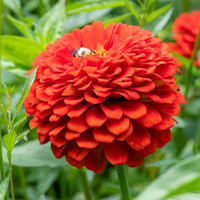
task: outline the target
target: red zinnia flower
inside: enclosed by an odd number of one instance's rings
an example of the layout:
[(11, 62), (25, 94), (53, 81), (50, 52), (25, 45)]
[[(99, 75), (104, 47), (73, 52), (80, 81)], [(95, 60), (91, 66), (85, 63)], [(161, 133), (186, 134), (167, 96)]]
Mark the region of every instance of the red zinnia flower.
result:
[(98, 173), (104, 170), (108, 161), (113, 165), (126, 163), (129, 167), (134, 167), (142, 164), (144, 157), (153, 152), (157, 147), (161, 147), (171, 139), (170, 127), (174, 126), (174, 120), (172, 116), (178, 115), (180, 108), (179, 103), (184, 103), (184, 96), (180, 93), (175, 78), (171, 76), (177, 73), (176, 60), (168, 51), (165, 45), (160, 43), (160, 39), (151, 37), (151, 32), (142, 30), (137, 26), (128, 25), (119, 23), (118, 24), (112, 23), (104, 29), (103, 22), (95, 22), (91, 25), (88, 25), (81, 29), (76, 29), (71, 33), (67, 33), (53, 44), (49, 44), (46, 51), (42, 52), (35, 60), (32, 65), (38, 68), (35, 80), (25, 101), (25, 107), (27, 115), (35, 115), (30, 122), (30, 128), (37, 127), (40, 144), (51, 142), (51, 147), (54, 154), (57, 158), (65, 157), (70, 164), (79, 168), (85, 167)]
[[(175, 52), (185, 57), (190, 59), (192, 55), (196, 38), (199, 30), (200, 22), (200, 10), (198, 10), (191, 13), (192, 14), (186, 13), (184, 13), (179, 16), (175, 21), (172, 28), (173, 34), (174, 32), (173, 39), (174, 39), (176, 43), (169, 43), (170, 49)], [(198, 62), (197, 57), (194, 62), (194, 65), (199, 66), (200, 63)], [(199, 47), (200, 49), (200, 45), (199, 43)]]

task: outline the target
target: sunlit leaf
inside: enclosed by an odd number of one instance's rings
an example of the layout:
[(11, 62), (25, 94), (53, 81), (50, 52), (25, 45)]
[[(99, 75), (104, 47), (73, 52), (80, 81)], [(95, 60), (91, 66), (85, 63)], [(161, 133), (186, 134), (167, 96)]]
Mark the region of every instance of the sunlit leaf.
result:
[(66, 14), (70, 15), (75, 14), (82, 12), (94, 11), (95, 10), (109, 8), (113, 8), (120, 7), (125, 5), (124, 1), (120, 0), (105, 0), (107, 1), (102, 1), (98, 2), (100, 1), (95, 2), (94, 0), (93, 2), (86, 4), (88, 5), (83, 5), (82, 7), (76, 8), (76, 7), (73, 9), (69, 9), (69, 8), (66, 4)]
[(4, 145), (8, 152), (12, 152), (13, 148), (14, 148), (17, 137), (17, 135), (15, 131), (13, 130), (14, 131), (7, 133), (8, 134), (4, 135), (3, 140)]
[(160, 31), (163, 29), (170, 19), (171, 16), (173, 12), (174, 8), (169, 9), (167, 12), (166, 12), (150, 22), (143, 27), (143, 29), (151, 31), (153, 34), (154, 35), (155, 35)]
[(185, 194), (179, 195), (172, 198), (168, 198), (167, 200), (199, 200), (200, 198), (200, 194), (198, 193), (187, 193)]
[[(16, 166), (27, 167), (37, 167), (46, 166), (53, 167), (64, 166), (68, 165), (66, 160), (64, 159), (66, 158), (57, 159), (53, 154), (50, 147), (50, 144), (48, 143), (44, 145), (40, 145), (38, 140), (33, 140), (20, 145), (16, 145), (12, 153), (12, 165)], [(4, 161), (8, 163), (8, 161), (6, 157), (6, 151), (4, 147), (3, 149)]]
[(8, 18), (12, 23), (24, 36), (29, 38), (33, 40), (35, 39), (35, 36), (33, 31), (29, 28), (27, 24), (22, 21), (16, 19), (9, 15), (7, 15)]
[(37, 55), (45, 48), (41, 46), (41, 45), (34, 41), (30, 39), (22, 37), (16, 36), (2, 36), (1, 39), (1, 52), (2, 56), (9, 60), (10, 60), (15, 63), (21, 64), (27, 66), (27, 69), (30, 69), (30, 66), (36, 56)]
[(74, 28), (81, 27), (87, 24), (96, 20), (97, 19), (102, 17), (111, 11), (110, 7), (105, 9), (98, 10), (96, 11), (86, 12), (82, 12), (75, 15), (73, 15), (67, 18), (67, 20), (65, 24), (65, 32), (67, 32), (73, 30)]
[(53, 42), (60, 37), (61, 37), (64, 31), (64, 25), (66, 17), (65, 16), (65, 11), (63, 1), (58, 2), (53, 8), (42, 16), (36, 25), (36, 32), (39, 32), (43, 37), (43, 41), (41, 41), (42, 43), (47, 44)]
[(2, 182), (1, 180), (0, 187), (0, 199), (3, 200), (4, 200), (6, 193), (8, 189), (9, 183), (9, 176), (7, 176)]
[(151, 200), (157, 200), (166, 199), (173, 196), (183, 193), (189, 192), (196, 191), (200, 189), (200, 155), (197, 155), (193, 157), (182, 161), (178, 164), (172, 167), (149, 185), (147, 187), (136, 199), (137, 200), (142, 200), (146, 199)]
[(138, 22), (139, 18), (139, 11), (140, 9), (139, 8), (135, 3), (128, 0), (124, 0), (124, 2), (126, 6), (132, 14), (136, 19)]
[(164, 13), (165, 12), (170, 9), (173, 4), (173, 2), (169, 4), (168, 5), (161, 8), (152, 12), (148, 17), (146, 23), (147, 23), (153, 20)]
[(16, 116), (20, 110), (28, 93), (31, 86), (35, 78), (36, 73), (37, 69), (35, 69), (28, 77), (26, 81), (23, 89), (19, 99), (16, 104), (15, 107), (15, 114), (13, 118), (13, 123), (14, 121)]
[(129, 13), (122, 15), (118, 17), (113, 18), (104, 22), (105, 27), (106, 26), (113, 22), (117, 23), (120, 22), (121, 22), (126, 19), (132, 16), (132, 13)]

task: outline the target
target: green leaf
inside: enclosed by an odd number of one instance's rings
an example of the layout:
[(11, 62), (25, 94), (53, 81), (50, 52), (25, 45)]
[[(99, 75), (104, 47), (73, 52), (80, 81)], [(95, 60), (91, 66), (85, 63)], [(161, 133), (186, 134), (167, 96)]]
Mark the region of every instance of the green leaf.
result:
[(64, 24), (66, 19), (64, 6), (63, 1), (61, 1), (55, 5), (51, 10), (43, 15), (36, 25), (36, 33), (39, 32), (43, 37), (43, 41), (40, 41), (45, 44), (46, 44), (54, 42), (57, 39), (61, 37), (64, 31)]
[(29, 38), (33, 40), (35, 40), (35, 36), (33, 31), (29, 28), (27, 24), (22, 21), (18, 20), (14, 18), (9, 15), (7, 15), (7, 17), (12, 23), (24, 36)]
[(53, 183), (55, 181), (59, 174), (59, 170), (57, 169), (50, 169), (52, 168), (49, 169), (44, 172), (45, 174), (44, 173), (44, 178), (40, 183), (38, 186), (36, 197), (35, 199), (38, 200), (41, 198), (41, 195), (45, 194), (49, 188)]
[(15, 107), (15, 112), (12, 122), (14, 122), (15, 118), (19, 112), (22, 106), (27, 95), (32, 84), (35, 79), (35, 77), (37, 69), (35, 69), (28, 77), (26, 81), (23, 89), (19, 99), (16, 104)]
[(74, 29), (75, 28), (83, 26), (91, 22), (92, 22), (97, 19), (102, 17), (111, 11), (111, 9), (109, 8), (105, 8), (107, 9), (103, 9), (95, 11), (88, 12), (84, 12), (74, 15), (71, 16), (67, 18), (67, 23), (65, 25), (65, 32), (68, 32)]
[(120, 22), (121, 22), (126, 19), (132, 16), (132, 13), (129, 13), (125, 14), (115, 18), (113, 18), (104, 22), (105, 27), (106, 26), (113, 22), (117, 23)]
[(6, 193), (8, 189), (9, 183), (9, 176), (7, 176), (2, 182), (1, 180), (0, 187), (0, 199), (3, 200), (4, 200)]
[[(53, 167), (64, 166), (68, 165), (67, 160), (66, 162), (65, 158), (57, 159), (53, 154), (50, 147), (50, 143), (48, 143), (44, 145), (40, 145), (38, 140), (33, 140), (20, 145), (15, 146), (12, 153), (12, 165), (16, 166), (27, 167), (35, 167), (46, 166)], [(4, 160), (7, 164), (8, 162), (8, 161), (6, 157), (6, 150), (7, 149), (3, 148), (3, 152)]]
[[(19, 0), (14, 0), (14, 3), (13, 0), (5, 0), (7, 1), (3, 1), (4, 5), (14, 12), (16, 15), (19, 15), (19, 10), (21, 10), (21, 1)], [(16, 2), (16, 6), (15, 4)], [(16, 8), (17, 6), (17, 10)]]
[(200, 198), (200, 194), (194, 193), (187, 193), (185, 194), (179, 195), (172, 198), (168, 198), (167, 200), (199, 200)]
[(150, 22), (143, 27), (143, 29), (151, 31), (153, 34), (154, 35), (155, 35), (160, 31), (163, 29), (170, 19), (171, 16), (173, 12), (174, 8), (169, 9), (167, 12), (166, 12)]
[(129, 1), (130, 0), (124, 0), (126, 6), (132, 14), (136, 19), (138, 22), (139, 20), (139, 10), (140, 10), (138, 6), (134, 3)]
[(156, 18), (161, 15), (165, 12), (170, 9), (173, 4), (173, 2), (169, 4), (168, 5), (161, 8), (152, 12), (148, 17), (146, 23), (148, 23)]
[(142, 200), (146, 199), (151, 200), (162, 200), (183, 193), (189, 192), (196, 191), (200, 189), (200, 155), (197, 155), (193, 157), (182, 161), (178, 164), (172, 167), (167, 171), (159, 177), (146, 188), (135, 200)]
[[(171, 52), (175, 58), (178, 58), (179, 60), (184, 66), (185, 67), (188, 69), (189, 69), (190, 63), (191, 62), (190, 59), (184, 57), (174, 52)], [(199, 76), (198, 71), (196, 67), (192, 67), (192, 73), (197, 76)]]
[(146, 167), (159, 167), (171, 165), (176, 163), (180, 161), (180, 159), (174, 159), (176, 158), (172, 159), (167, 159), (161, 160), (151, 163), (147, 164)]
[(24, 116), (25, 117), (21, 120), (16, 124), (15, 123), (14, 129), (17, 134), (18, 134), (22, 131), (24, 127), (29, 121), (32, 117), (33, 116), (29, 116), (28, 118)]
[(30, 66), (37, 54), (38, 55), (41, 51), (45, 50), (43, 49), (45, 48), (36, 42), (30, 39), (17, 36), (1, 36), (1, 51), (2, 57), (6, 58), (6, 59), (10, 60), (15, 63), (21, 64), (27, 66), (27, 69), (30, 69)]
[(17, 137), (17, 135), (15, 131), (13, 130), (14, 131), (7, 133), (8, 134), (4, 135), (3, 140), (4, 145), (8, 152), (12, 152), (13, 148), (14, 148)]
[(86, 4), (88, 5), (83, 5), (82, 7), (76, 8), (76, 6), (73, 10), (73, 8), (69, 10), (68, 6), (66, 4), (66, 14), (71, 15), (72, 15), (82, 12), (94, 11), (95, 10), (109, 8), (113, 8), (125, 6), (125, 3), (121, 0), (107, 0), (105, 1), (99, 1), (95, 2), (94, 0), (93, 2)]

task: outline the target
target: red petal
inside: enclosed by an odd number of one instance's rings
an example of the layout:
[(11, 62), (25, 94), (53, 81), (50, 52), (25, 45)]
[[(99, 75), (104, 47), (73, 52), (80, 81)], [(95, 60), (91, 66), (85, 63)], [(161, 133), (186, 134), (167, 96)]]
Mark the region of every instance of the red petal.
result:
[(89, 48), (87, 49), (94, 50), (96, 48), (95, 41), (94, 42), (94, 37), (91, 26), (90, 25), (86, 25), (83, 29), (80, 30), (81, 36), (82, 47)]
[(116, 136), (110, 133), (105, 126), (100, 126), (102, 127), (94, 128), (93, 129), (93, 135), (96, 141), (102, 143), (108, 143), (112, 142), (115, 138)]
[(95, 172), (95, 173), (99, 173), (103, 171), (106, 168), (107, 164), (107, 160), (104, 153), (103, 148), (100, 144), (99, 146), (94, 149), (90, 150), (90, 151), (86, 157), (85, 160), (85, 164), (86, 168)]
[(41, 112), (47, 110), (51, 108), (51, 106), (46, 102), (39, 102), (36, 107), (37, 110)]
[(118, 135), (125, 131), (129, 128), (130, 122), (129, 118), (123, 116), (121, 119), (117, 120), (111, 119), (107, 120), (105, 124), (109, 131), (114, 134), (117, 135)]
[(88, 149), (80, 148), (73, 140), (72, 142), (68, 142), (67, 145), (67, 153), (69, 157), (77, 161), (81, 161), (88, 153), (89, 151)]
[(129, 150), (129, 154), (128, 159), (126, 163), (128, 166), (133, 168), (134, 167), (139, 166), (143, 163), (144, 159), (145, 158), (136, 155), (133, 150)]
[(145, 115), (142, 117), (136, 120), (140, 123), (138, 124), (140, 124), (146, 128), (150, 128), (156, 125), (162, 121), (162, 118), (159, 113), (154, 107), (150, 105), (146, 105), (147, 109), (147, 111), (146, 115)]
[(117, 140), (123, 141), (124, 140), (130, 135), (131, 135), (133, 131), (133, 127), (131, 122), (130, 125), (128, 129), (129, 130), (127, 130), (119, 135), (116, 139)]
[(68, 111), (68, 116), (71, 118), (79, 117), (81, 115), (85, 112), (90, 105), (90, 104), (81, 103), (72, 107), (71, 108), (69, 112)]
[(156, 129), (162, 131), (160, 130), (165, 130), (170, 128), (174, 126), (174, 121), (172, 117), (166, 114), (162, 113), (161, 115), (162, 117), (162, 121), (158, 124), (155, 126), (153, 127)]
[(42, 144), (47, 144), (45, 143), (49, 142), (49, 140), (50, 140), (48, 135), (44, 135), (38, 134), (38, 139), (41, 145)]
[(133, 119), (137, 119), (145, 115), (147, 111), (146, 106), (143, 104), (139, 102), (130, 101), (128, 102), (121, 102), (120, 105), (122, 108), (125, 115)]
[(95, 44), (103, 44), (104, 36), (104, 26), (102, 22), (101, 21), (97, 21), (92, 23), (93, 36), (95, 39)]
[(123, 113), (123, 112), (120, 106), (116, 104), (108, 102), (103, 102), (105, 103), (101, 104), (101, 108), (107, 117), (111, 119), (120, 119), (122, 117)]
[(127, 141), (130, 146), (131, 147), (136, 150), (141, 150), (143, 149), (150, 144), (151, 140), (150, 142), (150, 137), (149, 133), (146, 129), (139, 125), (135, 124), (133, 126), (133, 132), (127, 139)]
[(70, 141), (71, 140), (78, 138), (80, 135), (80, 133), (75, 132), (67, 130), (65, 133), (65, 136), (66, 140)]
[(53, 136), (54, 135), (55, 136), (61, 132), (67, 125), (65, 123), (63, 124), (58, 125), (49, 132), (49, 136)]
[(79, 147), (88, 149), (92, 149), (96, 147), (98, 144), (98, 143), (94, 138), (91, 130), (87, 130), (87, 131), (81, 134), (79, 138), (76, 139), (76, 141)]
[(73, 159), (66, 154), (65, 153), (65, 157), (67, 161), (70, 165), (74, 166), (80, 169), (85, 165), (85, 163), (84, 159), (80, 161), (77, 161)]
[(114, 165), (121, 164), (127, 163), (126, 162), (128, 158), (128, 147), (126, 143), (124, 142), (118, 141), (114, 141), (114, 142), (106, 144), (104, 144), (104, 151), (107, 158), (110, 163)]
[(166, 104), (166, 103), (159, 105), (155, 106), (158, 107), (156, 108), (163, 112), (169, 115), (173, 116), (177, 116), (179, 114), (180, 110), (180, 105), (178, 103), (174, 102), (173, 104)]
[(89, 92), (85, 92), (84, 94), (85, 100), (89, 103), (94, 104), (98, 104), (106, 100), (108, 98), (100, 98), (94, 95), (93, 93)]
[(157, 140), (157, 146), (160, 148), (162, 148), (165, 144), (171, 140), (171, 130), (169, 129), (162, 131), (154, 130), (153, 128), (152, 132), (154, 133)]
[(78, 133), (81, 133), (88, 129), (88, 126), (85, 121), (83, 117), (79, 117), (77, 118), (73, 118), (68, 121), (67, 126), (70, 130)]
[(58, 124), (56, 123), (49, 123), (49, 121), (45, 121), (40, 125), (38, 127), (37, 132), (40, 134), (46, 134), (47, 133)]
[(99, 106), (94, 106), (90, 108), (89, 108), (85, 116), (85, 119), (87, 123), (90, 127), (100, 127), (107, 119), (105, 115), (101, 110)]
[(69, 105), (67, 104), (71, 105), (75, 105), (82, 102), (84, 99), (84, 97), (66, 97), (64, 100), (65, 104), (66, 104)]
[(178, 104), (179, 103), (185, 103), (185, 98), (183, 94), (178, 91), (175, 91), (177, 96), (176, 100)]
[(68, 107), (65, 103), (61, 102), (63, 103), (59, 103), (53, 110), (53, 113), (59, 116), (63, 116), (68, 113), (70, 109), (69, 110), (69, 105)]
[(67, 141), (64, 136), (64, 133), (61, 133), (55, 136), (50, 136), (50, 139), (51, 143), (57, 147), (60, 147), (67, 143)]
[(66, 151), (66, 146), (65, 145), (60, 147), (59, 148), (55, 146), (52, 144), (51, 143), (51, 147), (52, 151), (56, 158), (61, 158), (65, 155)]

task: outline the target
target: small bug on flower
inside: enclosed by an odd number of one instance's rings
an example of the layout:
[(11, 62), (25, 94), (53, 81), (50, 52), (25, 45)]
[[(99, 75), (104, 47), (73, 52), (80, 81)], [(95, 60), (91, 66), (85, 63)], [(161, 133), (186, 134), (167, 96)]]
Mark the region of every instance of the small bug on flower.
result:
[(82, 57), (80, 58), (85, 57), (96, 53), (94, 52), (96, 51), (92, 50), (88, 49), (88, 48), (81, 47), (79, 48), (74, 49), (70, 52), (72, 53), (74, 57)]

